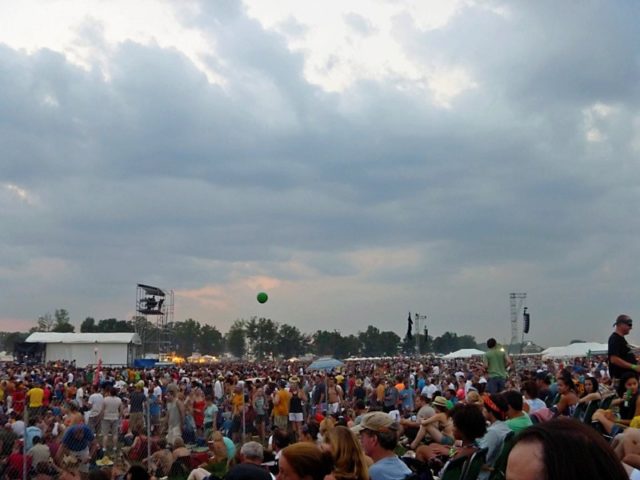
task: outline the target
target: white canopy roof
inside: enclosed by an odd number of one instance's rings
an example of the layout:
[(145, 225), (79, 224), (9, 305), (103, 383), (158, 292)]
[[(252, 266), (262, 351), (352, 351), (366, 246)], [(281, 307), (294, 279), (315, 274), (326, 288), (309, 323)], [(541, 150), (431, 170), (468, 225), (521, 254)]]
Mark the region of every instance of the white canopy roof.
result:
[(586, 342), (584, 343), (575, 343), (570, 345), (557, 347), (552, 347), (548, 348), (541, 353), (544, 358), (553, 358), (576, 357), (584, 357), (591, 353), (598, 353), (607, 352), (608, 348), (607, 344), (592, 342)]
[(484, 355), (485, 352), (477, 349), (462, 349), (455, 352), (450, 353), (444, 356), (444, 359), (467, 358), (474, 356)]
[(68, 333), (46, 332), (33, 332), (24, 342), (33, 343), (56, 343), (79, 344), (127, 344), (132, 343), (137, 344), (141, 344), (140, 337), (135, 333)]

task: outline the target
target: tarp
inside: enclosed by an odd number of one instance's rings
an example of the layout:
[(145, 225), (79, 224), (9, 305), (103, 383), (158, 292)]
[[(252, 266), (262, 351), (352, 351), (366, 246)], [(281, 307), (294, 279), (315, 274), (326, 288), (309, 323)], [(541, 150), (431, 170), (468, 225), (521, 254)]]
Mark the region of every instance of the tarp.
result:
[(603, 343), (591, 342), (587, 342), (583, 343), (576, 343), (566, 346), (550, 347), (543, 351), (541, 354), (543, 358), (562, 358), (581, 357), (585, 357), (590, 354), (602, 354), (608, 352), (608, 345)]
[(468, 358), (475, 356), (484, 355), (485, 352), (477, 349), (462, 349), (455, 352), (450, 353), (442, 357), (445, 359)]

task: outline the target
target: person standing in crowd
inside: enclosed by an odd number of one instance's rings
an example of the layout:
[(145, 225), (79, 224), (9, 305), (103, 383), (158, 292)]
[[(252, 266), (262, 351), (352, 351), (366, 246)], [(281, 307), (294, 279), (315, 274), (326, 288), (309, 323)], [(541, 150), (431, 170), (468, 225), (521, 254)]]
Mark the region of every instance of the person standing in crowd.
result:
[(302, 432), (302, 424), (304, 419), (303, 406), (307, 399), (304, 391), (299, 388), (300, 379), (296, 376), (291, 376), (289, 383), (290, 387), (289, 414), (289, 421), (293, 428), (293, 431), (298, 439), (301, 438)]
[(136, 383), (134, 391), (130, 393), (129, 399), (130, 401), (130, 431), (137, 430), (143, 431), (144, 427), (144, 409), (146, 402), (146, 398), (143, 390), (145, 381), (141, 380)]
[(34, 417), (40, 415), (43, 406), (44, 392), (42, 383), (36, 383), (33, 387), (28, 390), (26, 394), (28, 401), (29, 416)]
[(365, 454), (372, 458), (374, 463), (369, 469), (369, 476), (371, 480), (404, 480), (411, 472), (407, 465), (394, 453), (398, 440), (398, 426), (388, 414), (383, 412), (371, 412), (363, 416), (361, 422), (356, 426), (352, 427), (353, 432), (360, 435), (360, 441)]
[(100, 428), (101, 416), (104, 399), (102, 394), (98, 385), (92, 386), (93, 393), (89, 396), (88, 401), (89, 412), (88, 417), (88, 425), (96, 436), (100, 433)]
[(608, 345), (609, 373), (613, 381), (614, 388), (616, 388), (622, 375), (628, 371), (638, 372), (637, 360), (634, 354), (632, 353), (628, 343), (624, 337), (630, 333), (632, 326), (632, 320), (628, 315), (622, 314), (616, 318), (614, 325), (615, 331), (609, 336)]
[(273, 414), (274, 425), (283, 431), (287, 431), (288, 427), (289, 404), (291, 396), (290, 392), (286, 391), (284, 381), (280, 381), (277, 390), (272, 394), (273, 408), (272, 414)]
[(167, 442), (168, 444), (172, 445), (177, 438), (182, 438), (183, 427), (184, 423), (185, 411), (184, 403), (179, 399), (177, 393), (178, 393), (177, 388), (172, 388), (167, 390), (167, 407), (166, 405), (168, 423)]
[(487, 393), (498, 393), (504, 390), (507, 376), (507, 367), (511, 365), (511, 361), (505, 351), (499, 347), (495, 338), (490, 338), (487, 342), (487, 346), (489, 350), (485, 353), (484, 362), (488, 374), (487, 389)]
[(105, 451), (107, 450), (109, 437), (111, 435), (113, 440), (112, 445), (113, 450), (116, 450), (118, 439), (118, 429), (120, 417), (122, 416), (123, 410), (123, 405), (122, 400), (118, 397), (116, 388), (111, 388), (108, 395), (103, 399), (102, 418), (101, 431), (103, 435), (103, 446)]

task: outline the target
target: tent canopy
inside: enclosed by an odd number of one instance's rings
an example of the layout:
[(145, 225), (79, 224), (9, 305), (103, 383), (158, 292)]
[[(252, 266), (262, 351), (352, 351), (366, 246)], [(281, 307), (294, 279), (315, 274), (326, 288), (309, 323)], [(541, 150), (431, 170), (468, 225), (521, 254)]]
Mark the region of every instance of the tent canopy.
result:
[(455, 352), (449, 353), (442, 358), (446, 359), (465, 358), (469, 358), (473, 356), (477, 356), (484, 355), (485, 352), (477, 349), (462, 349)]
[(344, 365), (342, 361), (329, 357), (323, 357), (316, 360), (310, 364), (307, 368), (309, 370), (320, 370), (329, 371), (335, 368), (340, 367)]
[(34, 332), (24, 341), (28, 343), (43, 343), (47, 344), (52, 343), (79, 344), (95, 343), (100, 344), (127, 344), (132, 343), (139, 346), (141, 343), (140, 337), (135, 333), (70, 333), (48, 332)]
[(557, 347), (549, 347), (540, 354), (545, 358), (557, 358), (580, 357), (585, 357), (590, 354), (600, 354), (608, 352), (608, 346), (607, 344), (592, 342), (587, 342), (583, 343), (575, 343), (570, 345)]

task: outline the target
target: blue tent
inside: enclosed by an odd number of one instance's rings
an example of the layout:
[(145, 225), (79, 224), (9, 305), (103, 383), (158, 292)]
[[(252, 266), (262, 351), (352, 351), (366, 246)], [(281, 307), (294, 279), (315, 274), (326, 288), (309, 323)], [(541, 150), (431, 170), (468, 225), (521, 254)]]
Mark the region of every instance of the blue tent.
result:
[(309, 365), (308, 370), (315, 370), (330, 371), (336, 368), (344, 365), (344, 363), (339, 360), (329, 357), (323, 357), (316, 360)]

